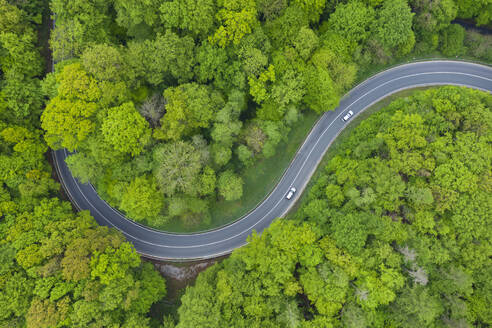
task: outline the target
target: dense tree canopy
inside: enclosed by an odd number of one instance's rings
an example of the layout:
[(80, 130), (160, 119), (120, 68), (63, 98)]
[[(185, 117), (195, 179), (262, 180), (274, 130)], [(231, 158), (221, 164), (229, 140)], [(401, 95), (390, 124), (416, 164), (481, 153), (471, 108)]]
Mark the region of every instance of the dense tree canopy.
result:
[(341, 4), (336, 7), (336, 11), (331, 15), (327, 23), (332, 31), (343, 37), (348, 41), (357, 43), (366, 39), (369, 35), (369, 30), (374, 21), (374, 10), (361, 2), (354, 1), (346, 4)]
[[(113, 229), (99, 226), (87, 211), (74, 213), (71, 204), (58, 198), (60, 185), (52, 179), (52, 169), (46, 159), (47, 146), (44, 141), (40, 122), (41, 108), (45, 103), (45, 95), (55, 95), (42, 114), (42, 125), (48, 132), (43, 136), (54, 147), (63, 146), (72, 149), (80, 147), (96, 130), (97, 125), (92, 121), (108, 103), (105, 98), (105, 86), (76, 63), (61, 68), (55, 79), (50, 75), (41, 85), (40, 80), (43, 64), (37, 46), (36, 24), (40, 24), (46, 9), (41, 1), (18, 2), (12, 1), (0, 1), (0, 240), (0, 327), (150, 327), (149, 308), (166, 294), (165, 282), (150, 263), (143, 263), (131, 244), (126, 242), (122, 234)], [(98, 78), (112, 80), (112, 69), (101, 65), (92, 71)], [(61, 6), (76, 13), (79, 6), (90, 7), (95, 3), (65, 3), (54, 1), (52, 6)], [(137, 216), (147, 210), (138, 205), (138, 212), (126, 201), (122, 206)], [(124, 133), (117, 136), (129, 147), (133, 146)], [(132, 106), (138, 120), (144, 120)], [(95, 63), (91, 54), (86, 60)], [(119, 131), (111, 129), (110, 136)], [(108, 120), (117, 120), (109, 114)], [(139, 192), (140, 199), (146, 197)]]
[(216, 11), (216, 2), (212, 0), (175, 0), (167, 2), (163, 2), (160, 7), (162, 22), (163, 20), (165, 26), (171, 28), (177, 28), (189, 31), (196, 35), (207, 35), (214, 26), (214, 15)]
[(148, 124), (135, 108), (132, 102), (116, 107), (110, 108), (107, 112), (101, 126), (101, 132), (106, 142), (111, 145), (117, 150), (124, 153), (129, 153), (133, 156), (140, 154), (150, 139), (150, 129), (148, 128)]
[(178, 140), (197, 132), (199, 128), (205, 129), (210, 127), (210, 123), (213, 119), (218, 109), (223, 103), (222, 98), (219, 93), (214, 93), (205, 86), (196, 84), (183, 84), (178, 87), (166, 89), (164, 93), (164, 97), (166, 101), (166, 112), (161, 121), (162, 131), (164, 139)]
[(141, 327), (147, 326), (149, 321), (146, 315), (150, 305), (165, 295), (165, 286), (160, 276), (149, 263), (142, 264), (133, 247), (116, 231), (99, 226), (87, 212), (73, 214), (70, 205), (55, 198), (44, 198), (37, 201), (22, 200), (24, 206), (10, 206), (8, 210), (3, 212), (1, 253), (7, 257), (3, 263), (0, 303), (4, 305), (1, 310), (0, 319), (3, 325), (20, 325), (24, 322), (29, 327), (50, 327), (62, 324), (69, 326), (99, 326), (124, 325), (131, 326), (138, 322)]
[(179, 310), (178, 327), (215, 327), (219, 326), (254, 327), (412, 327), (469, 326), (485, 327), (492, 323), (491, 302), (490, 255), (492, 246), (489, 226), (492, 222), (488, 177), (490, 173), (492, 152), (488, 141), (491, 135), (492, 112), (490, 107), (492, 96), (486, 93), (457, 87), (444, 87), (418, 92), (408, 98), (400, 99), (365, 120), (344, 139), (326, 165), (293, 220), (277, 220), (260, 236), (254, 234), (244, 248), (237, 250), (227, 259), (202, 273), (193, 287), (188, 287)]
[[(89, 2), (56, 0), (50, 4), (56, 18), (56, 26), (50, 38), (57, 69), (44, 80), (42, 94), (35, 82), (30, 82), (16, 72), (29, 72), (30, 77), (39, 73), (32, 56), (16, 55), (29, 52), (34, 34), (14, 26), (24, 19), (15, 6), (3, 5), (5, 16), (0, 26), (5, 32), (0, 37), (11, 55), (2, 57), (14, 78), (1, 89), (7, 106), (0, 106), (0, 111), (21, 117), (40, 110), (43, 94), (50, 99), (42, 115), (42, 125), (48, 145), (54, 148), (64, 147), (76, 152), (67, 162), (75, 175), (83, 181), (91, 181), (105, 200), (127, 213), (131, 218), (156, 227), (168, 226), (177, 219), (198, 223), (210, 219), (209, 207), (215, 204), (242, 199), (243, 172), (260, 161), (278, 154), (277, 146), (288, 134), (294, 124), (302, 120), (307, 111), (318, 113), (333, 110), (359, 77), (376, 65), (385, 65), (411, 53), (428, 53), (439, 49), (447, 56), (463, 55), (470, 49), (473, 56), (488, 59), (488, 38), (466, 32), (452, 21), (457, 17), (477, 19), (478, 23), (488, 23), (491, 7), (485, 3), (471, 7), (467, 1), (443, 0), (353, 0), (335, 1), (313, 0), (174, 0), (170, 1), (138, 0), (93, 1)], [(144, 177), (149, 183), (147, 196), (159, 191), (163, 197), (160, 210), (143, 205), (146, 210), (136, 214), (127, 187)], [(204, 177), (206, 167), (208, 177), (214, 177), (204, 190), (196, 188)], [(184, 199), (196, 205), (192, 212), (183, 210)], [(155, 155), (165, 149), (174, 149), (170, 158)], [(203, 155), (187, 156), (184, 148), (192, 149)], [(229, 187), (224, 181), (235, 181)], [(177, 175), (184, 179), (175, 182)]]
[(136, 325), (143, 327), (148, 326), (149, 321), (147, 313), (151, 305), (165, 295), (165, 283), (150, 264), (142, 264), (132, 245), (124, 241), (124, 237), (114, 230), (99, 226), (87, 211), (74, 214), (69, 203), (60, 201), (56, 196), (60, 186), (50, 178), (51, 169), (45, 161), (44, 154), (47, 148), (42, 139), (40, 131), (32, 126), (19, 126), (0, 120), (0, 136), (2, 146), (0, 150), (0, 233), (0, 255), (2, 259), (0, 271), (0, 325), (5, 326), (48, 327), (59, 326), (107, 326), (118, 325), (132, 327)]
[[(250, 193), (243, 180), (247, 169), (284, 151), (277, 146), (309, 110), (318, 113), (334, 109), (345, 92), (377, 65), (389, 65), (405, 57), (441, 53), (446, 56), (467, 56), (492, 62), (491, 37), (459, 26), (456, 17), (487, 25), (492, 20), (491, 0), (113, 0), (36, 0), (26, 1), (0, 0), (0, 327), (159, 327), (163, 324), (149, 317), (150, 306), (167, 294), (164, 281), (115, 230), (99, 226), (87, 212), (74, 213), (72, 206), (58, 197), (60, 189), (45, 158), (48, 147), (74, 151), (66, 162), (79, 181), (93, 183), (102, 197), (133, 219), (157, 227), (176, 219), (191, 227), (211, 221), (211, 206), (216, 202), (242, 201), (243, 194)], [(492, 325), (490, 214), (490, 94), (449, 87), (426, 91), (396, 102), (363, 122), (344, 142), (326, 166), (292, 221), (277, 221), (260, 237), (254, 233), (248, 245), (202, 274), (183, 296), (176, 326), (183, 327), (483, 327)], [(47, 30), (55, 25), (49, 38), (53, 59), (47, 54)], [(173, 318), (165, 317), (164, 327), (174, 327)]]
[(0, 5), (0, 70), (1, 74), (0, 87), (0, 118), (7, 119), (12, 122), (20, 123), (24, 121), (37, 122), (43, 103), (43, 96), (39, 86), (39, 78), (42, 72), (42, 61), (39, 53), (36, 48), (37, 34), (31, 20), (38, 21), (40, 13), (43, 9), (43, 5), (39, 3), (39, 8), (34, 9), (30, 12), (33, 16), (28, 16), (26, 12), (5, 0), (1, 0)]

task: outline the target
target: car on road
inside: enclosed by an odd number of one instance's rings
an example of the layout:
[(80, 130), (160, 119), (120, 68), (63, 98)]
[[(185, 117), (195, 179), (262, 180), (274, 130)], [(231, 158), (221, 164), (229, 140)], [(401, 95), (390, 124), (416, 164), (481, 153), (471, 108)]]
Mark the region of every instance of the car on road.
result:
[(354, 113), (352, 112), (354, 111), (349, 110), (345, 116), (343, 116), (342, 121), (346, 122), (347, 121), (352, 117)]
[(286, 195), (285, 199), (286, 198), (288, 200), (290, 200), (292, 198), (296, 191), (296, 188), (295, 187), (291, 187)]

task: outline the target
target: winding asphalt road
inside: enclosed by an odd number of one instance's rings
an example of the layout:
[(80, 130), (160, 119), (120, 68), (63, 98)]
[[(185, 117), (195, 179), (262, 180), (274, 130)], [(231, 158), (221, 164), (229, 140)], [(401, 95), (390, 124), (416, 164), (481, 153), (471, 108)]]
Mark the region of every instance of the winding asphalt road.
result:
[[(323, 156), (333, 141), (347, 124), (340, 119), (348, 110), (352, 110), (355, 116), (381, 99), (401, 90), (423, 86), (440, 85), (460, 85), (492, 92), (492, 68), (467, 62), (449, 61), (429, 61), (403, 65), (385, 71), (376, 75), (355, 87), (342, 99), (338, 108), (334, 111), (326, 112), (315, 125), (276, 187), (266, 199), (248, 214), (230, 225), (208, 232), (187, 235), (167, 233), (148, 228), (127, 219), (101, 199), (91, 184), (82, 184), (73, 177), (64, 161), (68, 154), (66, 150), (53, 151), (54, 157), (60, 179), (74, 205), (81, 210), (89, 210), (99, 224), (117, 228), (132, 242), (139, 253), (146, 257), (157, 259), (178, 261), (210, 258), (229, 253), (233, 250), (246, 244), (246, 238), (254, 230), (261, 232), (276, 218), (282, 217), (294, 204), (303, 191)], [(296, 187), (297, 192), (291, 200), (285, 199), (286, 193), (291, 186)]]

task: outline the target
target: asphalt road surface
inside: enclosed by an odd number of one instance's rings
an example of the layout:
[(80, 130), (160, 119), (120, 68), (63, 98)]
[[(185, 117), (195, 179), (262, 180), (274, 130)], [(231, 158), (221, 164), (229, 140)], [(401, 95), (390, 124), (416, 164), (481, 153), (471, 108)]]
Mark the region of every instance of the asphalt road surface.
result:
[[(267, 198), (248, 214), (231, 224), (212, 231), (187, 235), (162, 232), (143, 226), (128, 219), (101, 199), (91, 184), (81, 184), (71, 174), (65, 163), (68, 152), (64, 150), (53, 151), (54, 157), (60, 179), (71, 200), (78, 209), (90, 211), (99, 224), (114, 227), (121, 231), (142, 256), (156, 259), (178, 261), (211, 258), (229, 253), (233, 250), (246, 244), (246, 238), (254, 230), (261, 232), (275, 219), (283, 216), (293, 205), (302, 193), (323, 156), (333, 141), (347, 124), (340, 119), (349, 109), (355, 113), (351, 119), (379, 100), (401, 90), (423, 86), (446, 85), (460, 85), (492, 92), (492, 67), (457, 61), (429, 61), (402, 65), (385, 71), (376, 75), (355, 87), (342, 99), (338, 108), (334, 111), (326, 112), (313, 128), (278, 184)], [(291, 200), (284, 198), (292, 185), (298, 190)]]

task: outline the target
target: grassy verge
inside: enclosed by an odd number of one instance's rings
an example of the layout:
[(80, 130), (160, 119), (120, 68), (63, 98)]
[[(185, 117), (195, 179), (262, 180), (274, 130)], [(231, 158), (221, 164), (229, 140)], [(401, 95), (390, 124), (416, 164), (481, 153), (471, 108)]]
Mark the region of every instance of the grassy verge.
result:
[(286, 216), (287, 219), (293, 219), (295, 214), (300, 207), (304, 204), (312, 186), (316, 183), (325, 167), (328, 163), (339, 151), (340, 146), (355, 128), (359, 126), (360, 123), (372, 114), (387, 106), (396, 99), (410, 96), (417, 91), (429, 89), (433, 87), (423, 87), (400, 91), (381, 100), (367, 109), (352, 120), (344, 130), (339, 135), (334, 141), (324, 156), (318, 167), (310, 180), (303, 193), (295, 205), (288, 213)]
[(304, 114), (302, 118), (295, 124), (293, 125), (286, 141), (282, 141), (276, 148), (276, 154), (271, 158), (260, 160), (253, 166), (245, 170), (242, 175), (244, 181), (243, 192), (243, 197), (237, 201), (226, 201), (222, 200), (212, 204), (211, 209), (212, 218), (208, 224), (202, 223), (196, 226), (189, 227), (179, 220), (173, 220), (158, 228), (166, 231), (184, 233), (188, 233), (206, 230), (216, 228), (232, 222), (238, 219), (251, 210), (267, 196), (274, 187), (283, 174), (285, 170), (289, 165), (298, 149), (319, 117), (319, 115), (311, 111)]
[[(244, 182), (244, 193), (242, 198), (237, 201), (229, 202), (222, 200), (211, 205), (211, 219), (208, 223), (203, 222), (195, 226), (188, 226), (180, 220), (173, 220), (161, 226), (155, 228), (166, 231), (181, 233), (190, 233), (212, 229), (231, 223), (238, 219), (251, 210), (270, 192), (278, 181), (319, 116), (309, 111), (298, 123), (293, 126), (288, 138), (288, 142), (283, 142), (278, 146), (276, 155), (271, 158), (259, 161), (252, 167), (246, 170), (242, 175)], [(418, 56), (412, 54), (385, 64), (375, 65), (360, 69), (356, 83), (360, 83), (374, 75), (391, 67), (411, 62), (435, 59), (449, 59), (475, 61), (478, 59), (469, 56), (447, 57), (436, 51)], [(396, 98), (412, 94), (413, 90), (407, 90), (393, 95), (382, 100), (357, 117), (341, 134), (332, 145), (319, 167), (324, 167), (329, 159), (330, 154), (335, 152), (344, 135), (348, 134), (360, 122), (372, 113), (387, 105)], [(312, 181), (316, 180), (317, 171), (308, 186), (312, 186)]]
[[(277, 148), (277, 154), (273, 157), (256, 163), (254, 167), (247, 169), (242, 175), (244, 182), (244, 193), (241, 199), (233, 202), (219, 201), (211, 204), (211, 221), (190, 226), (179, 220), (173, 220), (163, 225), (154, 227), (161, 230), (180, 233), (190, 233), (213, 229), (230, 223), (238, 219), (255, 207), (273, 188), (289, 164), (297, 150), (319, 116), (310, 112), (305, 115), (303, 119), (293, 126), (288, 138), (288, 142), (281, 143)], [(447, 57), (436, 51), (423, 54), (411, 54), (383, 64), (360, 67), (354, 86), (358, 83), (362, 82), (380, 72), (405, 63), (435, 59), (445, 59), (464, 60), (488, 64), (467, 54), (459, 56)], [(324, 166), (330, 153), (334, 152), (343, 135), (347, 133), (361, 121), (373, 112), (388, 104), (395, 98), (405, 95), (408, 91), (404, 91), (383, 100), (366, 111), (354, 120), (351, 124), (334, 143), (320, 167)]]

